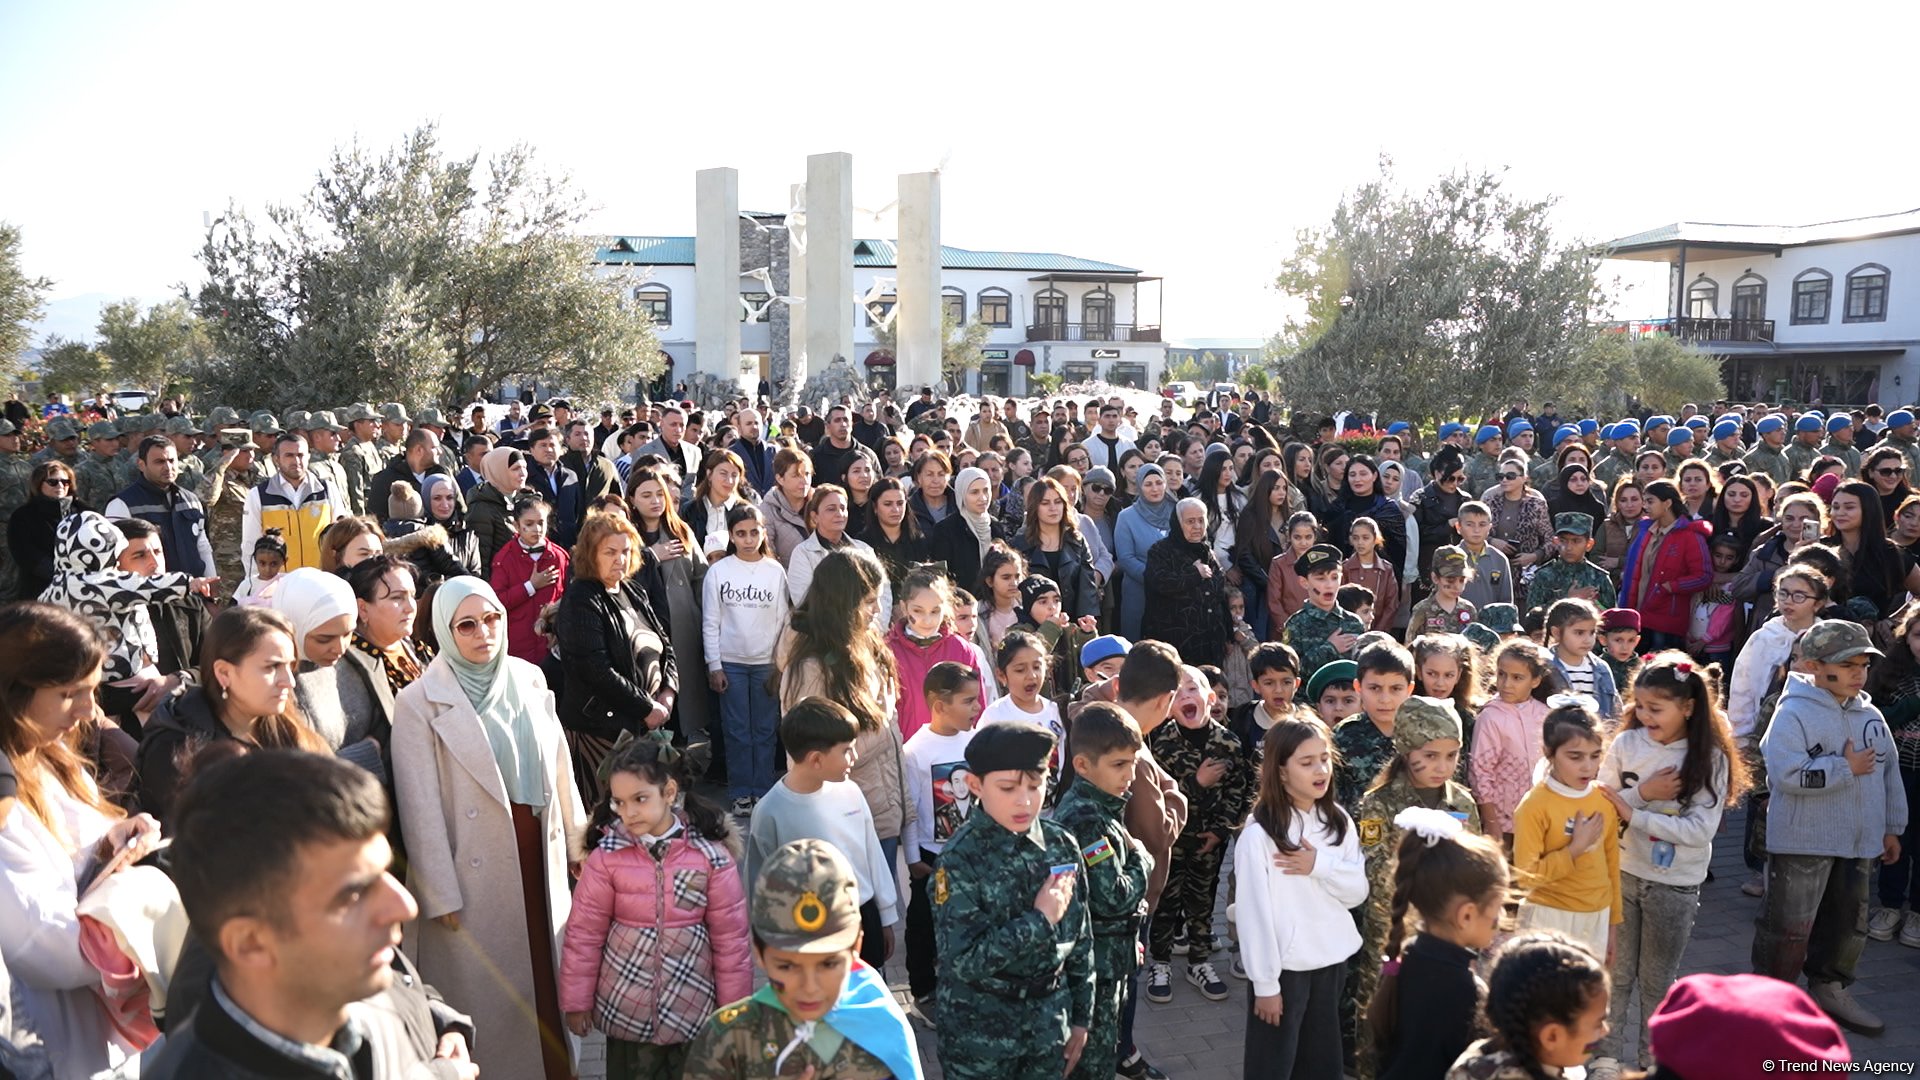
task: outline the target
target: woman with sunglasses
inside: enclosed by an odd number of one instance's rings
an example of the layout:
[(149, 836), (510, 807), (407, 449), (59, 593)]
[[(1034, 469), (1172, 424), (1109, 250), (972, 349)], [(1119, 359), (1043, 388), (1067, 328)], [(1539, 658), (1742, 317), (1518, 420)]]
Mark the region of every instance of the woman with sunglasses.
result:
[(433, 598), (431, 620), (440, 652), (421, 677), (395, 698), (393, 765), (397, 808), (409, 855), (408, 885), (420, 904), (415, 957), (425, 978), (457, 995), (462, 1008), (496, 1037), (475, 1048), (474, 1060), (487, 1074), (557, 1080), (574, 1075), (557, 992), (559, 943), (570, 912), (568, 865), (580, 858), (587, 820), (549, 688), (539, 667), (509, 654), (505, 606), (486, 581), (459, 575), (442, 584)]
[(93, 509), (75, 497), (76, 478), (73, 468), (58, 460), (49, 459), (36, 466), (30, 476), (28, 501), (10, 517), (7, 526), (9, 552), (19, 571), (19, 595), (24, 598), (37, 598), (50, 583), (55, 572), (56, 533), (59, 523), (73, 513)]
[(1524, 450), (1512, 448), (1502, 452), (1498, 466), (1496, 489), (1486, 493), (1485, 498), (1492, 513), (1493, 527), (1489, 543), (1508, 557), (1516, 571), (1544, 560), (1553, 537), (1551, 517), (1545, 497), (1531, 489)]
[(1904, 452), (1897, 446), (1886, 445), (1876, 447), (1867, 454), (1860, 471), (1861, 478), (1872, 484), (1881, 499), (1884, 520), (1892, 524), (1899, 508), (1913, 492), (1909, 484), (1909, 467)]
[(1433, 553), (1443, 546), (1460, 543), (1460, 537), (1453, 525), (1461, 505), (1468, 500), (1462, 490), (1466, 477), (1466, 468), (1460, 449), (1444, 443), (1435, 454), (1429, 466), (1430, 481), (1413, 496), (1409, 535), (1418, 538), (1418, 574), (1413, 584), (1414, 599), (1425, 598), (1432, 565)]

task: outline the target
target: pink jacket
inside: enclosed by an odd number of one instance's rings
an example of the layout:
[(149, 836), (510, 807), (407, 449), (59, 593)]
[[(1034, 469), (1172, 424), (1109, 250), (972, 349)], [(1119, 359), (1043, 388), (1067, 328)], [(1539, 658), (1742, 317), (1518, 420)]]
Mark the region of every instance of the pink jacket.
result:
[(955, 662), (979, 672), (977, 656), (965, 640), (950, 631), (929, 647), (920, 647), (907, 638), (903, 622), (896, 622), (888, 632), (886, 640), (896, 662), (900, 687), (897, 713), (902, 740), (908, 738), (931, 719), (923, 690), (927, 675), (934, 665), (944, 661)]
[(1513, 816), (1522, 798), (1532, 789), (1534, 767), (1543, 757), (1542, 729), (1549, 707), (1533, 697), (1515, 706), (1495, 697), (1482, 706), (1476, 717), (1471, 752), (1470, 780), (1475, 799), (1482, 809), (1482, 826), (1490, 837), (1513, 832)]
[(691, 1041), (718, 1007), (746, 998), (753, 990), (750, 932), (738, 864), (724, 845), (683, 830), (670, 838), (661, 861), (616, 825), (587, 859), (576, 887), (564, 938), (559, 989), (561, 1008), (566, 1012), (592, 1012), (595, 1026), (614, 1037), (663, 1045)]
[[(495, 555), (490, 570), (489, 583), (506, 607), (509, 654), (537, 665), (546, 657), (549, 648), (536, 629), (539, 614), (546, 604), (558, 602), (568, 583), (569, 560), (566, 551), (550, 540), (546, 541), (544, 552), (536, 565), (517, 538), (504, 545)], [(556, 567), (560, 573), (554, 583), (532, 594), (526, 588), (536, 569), (543, 570)]]

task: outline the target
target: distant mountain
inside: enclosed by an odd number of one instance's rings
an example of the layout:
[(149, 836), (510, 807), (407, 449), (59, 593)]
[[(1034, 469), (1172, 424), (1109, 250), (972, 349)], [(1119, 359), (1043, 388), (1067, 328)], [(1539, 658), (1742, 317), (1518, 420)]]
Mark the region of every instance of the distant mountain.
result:
[[(123, 295), (95, 292), (53, 299), (47, 302), (45, 315), (37, 325), (32, 339), (36, 347), (45, 341), (48, 335), (57, 335), (65, 339), (92, 341), (99, 322), (100, 310), (105, 304), (125, 299)], [(143, 305), (152, 305), (172, 298), (170, 293), (137, 297)]]

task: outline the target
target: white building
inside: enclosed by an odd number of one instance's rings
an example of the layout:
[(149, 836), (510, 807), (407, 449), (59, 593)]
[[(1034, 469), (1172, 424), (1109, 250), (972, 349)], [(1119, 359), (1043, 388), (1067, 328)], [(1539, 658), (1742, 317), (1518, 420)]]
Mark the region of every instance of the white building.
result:
[[(974, 250), (942, 246), (943, 293), (956, 322), (982, 322), (992, 328), (983, 363), (962, 388), (974, 393), (1026, 395), (1030, 373), (1054, 373), (1071, 383), (1097, 379), (1142, 388), (1159, 386), (1168, 351), (1161, 339), (1159, 279), (1122, 265), (1057, 254)], [(805, 291), (788, 287), (787, 246), (782, 214), (744, 214), (741, 232), (741, 381), (749, 390), (762, 378), (783, 382), (788, 369), (788, 305), (772, 297)], [(652, 309), (660, 342), (677, 374), (695, 371), (695, 246), (693, 237), (617, 236), (608, 238), (597, 257), (601, 273), (637, 273), (634, 298)], [(856, 240), (852, 252), (854, 292), (839, 302), (854, 329), (855, 357), (874, 381), (891, 387), (894, 359), (876, 340), (873, 321), (892, 309), (897, 250), (892, 240)], [(831, 358), (809, 357), (815, 371)]]
[(1608, 257), (1670, 264), (1667, 308), (1663, 316), (1618, 325), (1630, 333), (1670, 333), (1723, 358), (1723, 374), (1732, 399), (1855, 404), (1881, 402), (1890, 408), (1920, 398), (1920, 209), (1903, 213), (1799, 226), (1763, 226), (1682, 222), (1620, 238), (1611, 243)]

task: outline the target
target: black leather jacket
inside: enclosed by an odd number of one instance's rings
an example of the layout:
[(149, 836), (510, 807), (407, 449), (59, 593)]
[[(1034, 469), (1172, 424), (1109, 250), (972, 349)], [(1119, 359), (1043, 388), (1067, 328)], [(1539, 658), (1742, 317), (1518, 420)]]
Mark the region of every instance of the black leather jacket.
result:
[(650, 623), (661, 644), (656, 657), (636, 657), (634, 644), (606, 588), (596, 580), (575, 577), (563, 593), (554, 623), (565, 676), (558, 712), (563, 728), (611, 739), (624, 730), (639, 730), (645, 716), (653, 710), (656, 698), (677, 696), (678, 683), (670, 630), (635, 578), (622, 582), (621, 591), (640, 617)]

